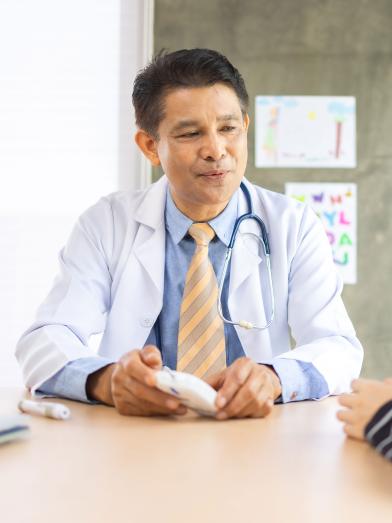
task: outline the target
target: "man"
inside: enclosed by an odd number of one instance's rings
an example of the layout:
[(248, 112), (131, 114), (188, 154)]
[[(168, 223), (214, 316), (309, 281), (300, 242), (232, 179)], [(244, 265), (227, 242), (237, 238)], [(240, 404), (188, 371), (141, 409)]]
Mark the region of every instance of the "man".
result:
[[(218, 419), (266, 416), (275, 402), (318, 398), (348, 390), (351, 379), (359, 374), (363, 353), (340, 297), (342, 285), (334, 269), (330, 247), (320, 222), (310, 209), (295, 201), (252, 185), (243, 179), (247, 164), (248, 96), (242, 76), (222, 54), (206, 49), (194, 49), (159, 55), (136, 77), (133, 94), (137, 126), (136, 143), (154, 166), (160, 165), (166, 175), (143, 192), (113, 194), (101, 200), (81, 217), (60, 257), (61, 272), (32, 326), (18, 342), (17, 353), (28, 388), (84, 401), (99, 401), (116, 407), (120, 413), (130, 415), (183, 414), (187, 409), (176, 399), (155, 388), (155, 373), (162, 365), (193, 373), (208, 381), (217, 391)], [(249, 210), (240, 182), (246, 183), (255, 213), (263, 220), (269, 233), (274, 301), (269, 290), (265, 258), (260, 245), (260, 229), (254, 221), (246, 220), (239, 230), (221, 297), (223, 315), (234, 323), (243, 318), (263, 328), (274, 311), (274, 319), (269, 329), (246, 329), (222, 321), (217, 310), (217, 283), (236, 218)], [(87, 347), (90, 335), (103, 332), (98, 356)], [(291, 351), (290, 332), (297, 346)]]
[(392, 378), (387, 378), (383, 382), (374, 380), (360, 379), (353, 380), (352, 387), (353, 392), (350, 394), (342, 394), (339, 398), (339, 403), (347, 409), (338, 411), (337, 418), (344, 422), (344, 430), (349, 437), (362, 440), (366, 438), (369, 442), (380, 453), (392, 462)]

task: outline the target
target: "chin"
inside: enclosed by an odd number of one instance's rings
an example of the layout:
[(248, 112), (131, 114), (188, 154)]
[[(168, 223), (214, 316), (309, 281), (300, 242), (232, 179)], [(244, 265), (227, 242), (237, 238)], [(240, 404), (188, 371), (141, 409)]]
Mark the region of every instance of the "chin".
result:
[(223, 182), (210, 188), (210, 190), (206, 191), (206, 197), (213, 203), (221, 203), (229, 200), (238, 188), (238, 185), (228, 184)]

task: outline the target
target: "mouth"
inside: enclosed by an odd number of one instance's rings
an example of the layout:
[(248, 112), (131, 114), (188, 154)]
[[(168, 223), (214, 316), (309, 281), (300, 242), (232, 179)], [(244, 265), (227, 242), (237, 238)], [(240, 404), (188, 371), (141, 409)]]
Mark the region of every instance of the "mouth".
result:
[(229, 172), (228, 170), (224, 170), (221, 169), (217, 170), (212, 170), (200, 173), (199, 176), (215, 179), (222, 178), (228, 174)]

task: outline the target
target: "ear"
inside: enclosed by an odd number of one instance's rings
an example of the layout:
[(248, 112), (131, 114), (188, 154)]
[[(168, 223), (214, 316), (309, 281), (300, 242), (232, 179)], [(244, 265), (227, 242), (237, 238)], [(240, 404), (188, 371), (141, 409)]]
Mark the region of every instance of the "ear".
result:
[(138, 146), (143, 153), (153, 166), (159, 166), (160, 162), (159, 157), (157, 151), (157, 140), (147, 132), (139, 128), (135, 135), (135, 141)]
[(247, 131), (249, 126), (250, 120), (248, 113), (246, 113), (243, 118), (245, 130)]

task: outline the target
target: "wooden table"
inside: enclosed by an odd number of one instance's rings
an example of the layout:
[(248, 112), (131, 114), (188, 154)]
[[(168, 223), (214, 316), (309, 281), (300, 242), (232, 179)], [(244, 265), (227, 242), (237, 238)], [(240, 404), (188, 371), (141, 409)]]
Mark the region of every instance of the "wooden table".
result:
[[(236, 420), (220, 422), (190, 415), (185, 418), (129, 418), (120, 416), (114, 409), (103, 406), (91, 406), (69, 401), (63, 401), (72, 409), (72, 418), (66, 422), (37, 417), (31, 417), (31, 435), (28, 439), (0, 446), (0, 522), (5, 523), (63, 523), (162, 522), (166, 523), (220, 522), (377, 523), (392, 522), (392, 466), (365, 443), (346, 440), (335, 414), (338, 407), (335, 397), (319, 402), (302, 402), (276, 406), (270, 416), (263, 420)], [(0, 389), (0, 413), (16, 413), (16, 403), (23, 394), (20, 390)]]

